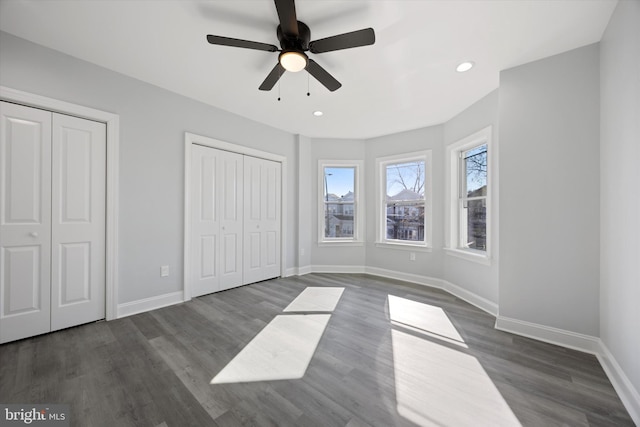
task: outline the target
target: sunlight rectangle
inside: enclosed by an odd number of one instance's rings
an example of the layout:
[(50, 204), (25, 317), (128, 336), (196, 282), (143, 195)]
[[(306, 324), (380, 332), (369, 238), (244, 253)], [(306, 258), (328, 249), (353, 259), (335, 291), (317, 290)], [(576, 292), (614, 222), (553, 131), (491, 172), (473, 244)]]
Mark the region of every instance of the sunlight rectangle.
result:
[(389, 316), (392, 323), (404, 328), (461, 346), (466, 348), (467, 347), (459, 333), (447, 315), (441, 307), (430, 305), (391, 295), (388, 295)]
[(277, 316), (222, 369), (209, 383), (213, 384), (247, 382), (292, 379), (298, 379), (303, 377), (325, 329), (330, 318), (331, 314), (294, 314), (296, 315)]
[(397, 407), (398, 413), (405, 418), (421, 426), (520, 426), (521, 424), (477, 359), (463, 350), (454, 349), (408, 333), (392, 329), (392, 344)]
[(332, 312), (335, 308), (340, 299), (344, 289), (343, 287), (308, 287), (302, 292), (282, 311), (287, 312)]

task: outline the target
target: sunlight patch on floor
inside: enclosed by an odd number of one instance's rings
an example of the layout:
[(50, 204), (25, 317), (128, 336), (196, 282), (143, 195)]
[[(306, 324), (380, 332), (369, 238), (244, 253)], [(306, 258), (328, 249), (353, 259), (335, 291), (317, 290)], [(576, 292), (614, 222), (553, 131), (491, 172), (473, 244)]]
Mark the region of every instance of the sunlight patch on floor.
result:
[(405, 298), (389, 295), (388, 297), (389, 313), (392, 324), (409, 329), (416, 332), (439, 339), (467, 348), (467, 346), (457, 330), (441, 307), (431, 305), (410, 300)]
[(421, 426), (454, 426), (471, 425), (520, 426), (520, 423), (477, 359), (468, 353), (464, 341), (441, 308), (389, 295), (389, 311), (393, 326), (391, 333), (397, 407), (398, 413), (408, 420)]
[(297, 314), (278, 315), (250, 342), (211, 380), (210, 384), (232, 383), (277, 380), (298, 379), (303, 377), (314, 354), (333, 311), (341, 298), (344, 288), (340, 287), (307, 287), (282, 311), (287, 312), (296, 312)]
[(241, 351), (226, 367), (211, 380), (211, 384), (231, 383), (276, 380), (295, 379), (303, 377), (329, 320), (331, 314), (297, 314), (295, 315), (278, 315), (248, 344)]
[(335, 308), (344, 290), (344, 287), (308, 287), (302, 292), (282, 311), (287, 312), (332, 312)]

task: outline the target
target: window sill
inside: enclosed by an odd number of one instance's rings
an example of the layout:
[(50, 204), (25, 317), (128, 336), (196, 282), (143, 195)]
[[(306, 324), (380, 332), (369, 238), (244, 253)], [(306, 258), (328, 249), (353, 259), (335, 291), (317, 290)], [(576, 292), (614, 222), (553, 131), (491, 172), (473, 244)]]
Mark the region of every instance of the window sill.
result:
[(379, 242), (375, 242), (375, 246), (383, 248), (396, 249), (409, 251), (428, 252), (432, 252), (432, 248), (425, 245), (418, 244), (404, 243), (399, 243), (383, 242), (377, 241)]
[(318, 244), (319, 247), (356, 247), (365, 246), (363, 241), (348, 239), (350, 240), (341, 240), (337, 239), (335, 240), (331, 240), (319, 241)]
[(478, 263), (483, 265), (490, 266), (491, 264), (491, 259), (489, 255), (485, 253), (479, 251), (475, 251), (470, 249), (466, 250), (462, 249), (444, 248), (444, 251), (447, 255), (459, 258)]

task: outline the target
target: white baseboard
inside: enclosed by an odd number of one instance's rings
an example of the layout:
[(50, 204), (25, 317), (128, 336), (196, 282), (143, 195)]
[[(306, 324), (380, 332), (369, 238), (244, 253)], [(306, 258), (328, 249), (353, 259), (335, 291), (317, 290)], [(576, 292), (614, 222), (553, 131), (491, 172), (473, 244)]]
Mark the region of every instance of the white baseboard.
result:
[(498, 312), (498, 306), (497, 304), (477, 295), (454, 284), (445, 280), (427, 276), (418, 275), (390, 270), (373, 267), (366, 267), (365, 273), (377, 276), (400, 280), (444, 290), (455, 296), (496, 317)]
[(640, 393), (635, 388), (622, 369), (608, 348), (601, 339), (599, 342), (599, 349), (597, 357), (606, 374), (630, 415), (636, 425), (640, 427)]
[(135, 301), (119, 304), (117, 308), (117, 317), (120, 318), (148, 311), (184, 302), (184, 296), (183, 291), (179, 291), (161, 295)]
[(308, 271), (304, 274), (311, 273), (337, 273), (356, 274), (360, 274), (365, 273), (365, 266), (351, 265), (314, 265), (309, 267), (308, 266)]
[(510, 318), (498, 316), (496, 322), (495, 328), (504, 331), (524, 336), (541, 341), (584, 352), (594, 354), (598, 359), (604, 371), (624, 405), (636, 425), (640, 426), (640, 395), (604, 343), (599, 338)]
[(311, 273), (313, 272), (311, 266), (304, 266), (302, 267), (294, 267), (286, 269), (284, 277), (296, 276), (300, 276)]
[(448, 281), (442, 280), (442, 289), (445, 290), (459, 298), (484, 311), (497, 318), (498, 312), (498, 304), (478, 295)]
[(419, 275), (391, 270), (374, 267), (366, 267), (364, 273), (376, 276), (399, 280), (431, 287), (438, 288), (438, 289), (442, 288), (440, 279)]
[(497, 316), (495, 328), (504, 331), (560, 346), (592, 354), (597, 355), (599, 350), (599, 338), (556, 328), (501, 316)]

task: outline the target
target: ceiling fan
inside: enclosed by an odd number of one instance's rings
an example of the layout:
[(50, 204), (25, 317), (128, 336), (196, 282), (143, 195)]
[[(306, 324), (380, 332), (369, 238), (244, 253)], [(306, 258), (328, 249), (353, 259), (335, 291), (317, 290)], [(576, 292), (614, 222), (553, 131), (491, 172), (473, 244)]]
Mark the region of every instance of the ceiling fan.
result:
[(280, 23), (277, 28), (277, 37), (280, 43), (280, 47), (270, 44), (226, 37), (213, 35), (207, 35), (208, 42), (212, 44), (273, 52), (280, 52), (278, 62), (259, 87), (260, 90), (267, 91), (271, 90), (285, 71), (296, 72), (305, 69), (330, 91), (335, 91), (343, 85), (316, 62), (308, 57), (305, 51), (317, 54), (369, 45), (375, 44), (375, 34), (373, 29), (369, 28), (333, 36), (313, 41), (310, 41), (310, 28), (304, 23), (297, 20), (294, 0), (274, 0)]

